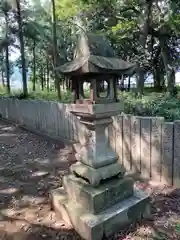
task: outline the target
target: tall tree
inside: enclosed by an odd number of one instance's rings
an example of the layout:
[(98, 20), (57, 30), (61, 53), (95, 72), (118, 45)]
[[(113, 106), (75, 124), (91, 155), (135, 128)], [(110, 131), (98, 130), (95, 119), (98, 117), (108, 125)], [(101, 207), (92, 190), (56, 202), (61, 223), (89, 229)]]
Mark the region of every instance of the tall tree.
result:
[(6, 49), (5, 47), (6, 51), (5, 49), (6, 54), (5, 52), (6, 58), (6, 75), (7, 87), (7, 91), (9, 95), (10, 93), (10, 74), (9, 59), (9, 33), (8, 18), (8, 12), (6, 11), (4, 12), (5, 14), (6, 30)]
[(27, 74), (26, 63), (25, 56), (24, 43), (23, 28), (23, 24), (21, 12), (21, 4), (20, 0), (16, 0), (17, 17), (18, 27), (18, 33), (20, 45), (21, 58), (22, 72), (23, 89), (24, 98), (25, 96), (26, 98), (28, 94), (27, 81)]
[(33, 49), (33, 91), (37, 90), (36, 89), (36, 41), (34, 38)]
[(9, 1), (3, 0), (0, 5), (1, 9), (2, 13), (3, 12), (5, 23), (5, 39), (4, 43), (5, 53), (6, 72), (6, 84), (7, 92), (9, 95), (11, 90), (10, 87), (10, 71), (9, 54), (9, 53), (10, 35), (9, 37), (10, 33), (9, 18), (9, 12), (11, 9), (10, 4), (7, 2)]
[(55, 69), (57, 66), (57, 54), (58, 56), (57, 51), (57, 32), (56, 30), (57, 26), (56, 15), (56, 11), (55, 0), (51, 0), (52, 6), (52, 23), (53, 39), (53, 65), (54, 69), (55, 83), (57, 91), (58, 97), (58, 99), (61, 99), (61, 94), (60, 83), (59, 78), (55, 70)]
[(5, 74), (5, 66), (4, 61), (5, 63), (4, 59), (4, 55), (2, 50), (0, 57), (0, 64), (1, 78), (1, 83), (3, 87), (5, 87), (4, 74), (5, 76), (4, 72)]

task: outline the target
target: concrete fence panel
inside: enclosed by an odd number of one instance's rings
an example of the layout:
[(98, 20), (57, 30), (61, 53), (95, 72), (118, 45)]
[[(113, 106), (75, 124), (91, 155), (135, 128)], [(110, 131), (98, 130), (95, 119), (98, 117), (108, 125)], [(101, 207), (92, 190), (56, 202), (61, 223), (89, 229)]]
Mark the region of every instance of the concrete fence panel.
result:
[(151, 120), (153, 119), (146, 117), (141, 117), (140, 120), (141, 127), (141, 131), (140, 154), (141, 164), (140, 162), (141, 168), (141, 174), (143, 178), (148, 178), (150, 177), (151, 157)]
[[(166, 123), (162, 117), (140, 117), (121, 114), (113, 117), (113, 122), (106, 131), (106, 135), (112, 148), (114, 149), (119, 157), (119, 163), (123, 165), (127, 171), (131, 171), (141, 173), (141, 176), (145, 178), (150, 178), (153, 180), (165, 182), (176, 186), (180, 186), (180, 121), (176, 121), (171, 123)], [(85, 143), (88, 132), (84, 125), (81, 124), (78, 117), (74, 116), (70, 111), (70, 105), (56, 102), (37, 100), (21, 100), (2, 98), (0, 101), (0, 113), (2, 117), (25, 126), (36, 131), (40, 131), (48, 135), (52, 135), (61, 139), (66, 139), (77, 142)]]
[(140, 173), (141, 171), (141, 138), (140, 118), (138, 117), (132, 116), (131, 119), (131, 148), (132, 166), (132, 171), (135, 172)]
[(167, 184), (172, 185), (173, 183), (173, 175), (174, 157), (174, 123), (170, 122), (168, 123), (164, 123), (164, 125), (162, 127), (162, 163), (161, 161), (162, 168), (161, 181)]

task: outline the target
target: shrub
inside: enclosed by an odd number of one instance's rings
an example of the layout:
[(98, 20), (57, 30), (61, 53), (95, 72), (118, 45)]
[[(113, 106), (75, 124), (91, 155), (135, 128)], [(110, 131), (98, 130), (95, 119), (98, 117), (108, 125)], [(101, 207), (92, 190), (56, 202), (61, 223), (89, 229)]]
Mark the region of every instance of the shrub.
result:
[(120, 97), (119, 97), (124, 103), (124, 113), (136, 115), (141, 116), (160, 116), (164, 117), (167, 121), (173, 121), (179, 119), (180, 119), (180, 99), (177, 95), (177, 97), (171, 97), (169, 96), (165, 93), (156, 93), (152, 92), (152, 93), (146, 95), (141, 98), (143, 99), (138, 99), (131, 93), (120, 93)]

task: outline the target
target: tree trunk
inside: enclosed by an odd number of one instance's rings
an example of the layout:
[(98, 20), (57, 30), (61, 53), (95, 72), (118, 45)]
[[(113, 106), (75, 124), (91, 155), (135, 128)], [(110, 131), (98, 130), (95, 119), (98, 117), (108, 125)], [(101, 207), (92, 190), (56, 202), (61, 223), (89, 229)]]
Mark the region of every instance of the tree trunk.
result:
[(65, 80), (66, 90), (68, 90), (68, 83), (69, 79), (67, 77)]
[(47, 90), (49, 93), (50, 88), (49, 90), (49, 65), (48, 56), (46, 60), (46, 64), (47, 78)]
[(7, 92), (9, 95), (11, 91), (10, 86), (10, 75), (9, 60), (9, 48), (7, 44), (6, 49), (6, 82)]
[(144, 17), (143, 21), (144, 21), (141, 28), (140, 42), (143, 47), (145, 47), (146, 42), (149, 30), (149, 28), (151, 21), (151, 16), (152, 8), (153, 0), (148, 0), (147, 2), (146, 0), (145, 6), (145, 10), (143, 16), (144, 14), (143, 19)]
[(9, 36), (8, 32), (9, 34), (8, 18), (8, 14), (9, 13), (5, 12), (5, 16), (6, 28), (6, 41), (5, 54), (6, 70), (6, 81), (7, 85), (6, 86), (7, 88), (7, 92), (9, 95), (11, 91), (10, 86), (10, 72), (9, 57)]
[(1, 72), (2, 83), (3, 89), (5, 86), (4, 77), (4, 73), (3, 68)]
[(63, 90), (65, 90), (66, 79), (64, 79), (62, 83)]
[(175, 70), (172, 65), (171, 60), (168, 53), (168, 46), (166, 42), (166, 39), (162, 38), (158, 39), (160, 40), (161, 52), (165, 68), (166, 72), (167, 84), (167, 88), (168, 92), (172, 95), (174, 95), (175, 91)]
[[(53, 35), (53, 61), (54, 69), (57, 67), (57, 42), (56, 25), (56, 19), (55, 4), (55, 0), (51, 0), (52, 6), (52, 23), (53, 27), (52, 25)], [(60, 83), (59, 78), (55, 70), (54, 71), (55, 79), (55, 84), (57, 91), (59, 101), (61, 98), (61, 94)]]
[(128, 80), (128, 92), (130, 92), (131, 84), (131, 77), (129, 75)]
[(64, 82), (66, 83), (66, 90), (69, 90), (69, 92), (71, 88), (70, 79), (71, 78), (66, 78)]
[(156, 92), (160, 92), (161, 90), (161, 77), (158, 70), (156, 68), (153, 72), (154, 84), (154, 88)]
[[(142, 22), (140, 28), (141, 28), (141, 32), (139, 41), (141, 45), (142, 49), (140, 50), (142, 51), (141, 54), (144, 55), (146, 54), (146, 50), (145, 50), (147, 38), (148, 36), (149, 30), (151, 23), (152, 8), (153, 0), (146, 0), (144, 5), (145, 7), (142, 18)], [(144, 74), (143, 65), (142, 65), (138, 67), (137, 72), (137, 80), (136, 84), (137, 88), (137, 95), (142, 96), (144, 88)]]
[(164, 86), (164, 74), (162, 73), (161, 72), (158, 66), (155, 66), (154, 70), (153, 70), (154, 86), (155, 91), (160, 92), (163, 90)]
[(36, 51), (35, 53), (36, 49), (36, 42), (34, 39), (33, 48), (33, 91), (37, 90), (36, 89)]
[(45, 85), (46, 87), (46, 70), (47, 69), (43, 68), (43, 90)]
[(122, 74), (120, 81), (120, 90), (123, 91), (124, 91), (124, 76)]
[(20, 45), (21, 58), (22, 70), (22, 75), (23, 87), (23, 91), (24, 97), (27, 97), (28, 93), (27, 84), (26, 67), (25, 55), (24, 48), (24, 40), (22, 28), (22, 24), (21, 9), (20, 0), (16, 0), (17, 14), (18, 29)]
[(41, 85), (41, 89), (43, 92), (44, 88), (44, 77), (43, 70), (42, 66), (40, 71)]
[(145, 81), (144, 76), (144, 70), (142, 68), (138, 68), (137, 73), (136, 82), (137, 90), (137, 94), (140, 98), (143, 94), (144, 88), (144, 79)]
[(72, 85), (71, 83), (71, 79), (69, 77), (69, 81), (68, 84), (69, 82), (68, 89), (71, 90), (72, 88), (71, 84)]

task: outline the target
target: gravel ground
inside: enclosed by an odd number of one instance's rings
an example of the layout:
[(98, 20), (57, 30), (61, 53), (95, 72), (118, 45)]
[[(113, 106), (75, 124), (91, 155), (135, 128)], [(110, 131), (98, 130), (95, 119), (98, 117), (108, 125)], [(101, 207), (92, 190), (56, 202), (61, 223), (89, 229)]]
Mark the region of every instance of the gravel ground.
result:
[[(51, 206), (49, 198), (49, 194), (51, 190), (60, 186), (63, 175), (68, 173), (68, 167), (76, 160), (71, 152), (71, 147), (65, 146), (63, 143), (43, 138), (21, 129), (17, 126), (0, 121), (0, 239), (7, 240), (47, 240), (69, 239), (80, 240), (81, 238), (64, 222), (60, 219), (56, 217), (55, 213), (51, 210)], [(151, 219), (132, 225), (123, 231), (109, 238), (109, 239), (126, 240), (172, 240), (180, 239), (180, 190), (164, 186), (156, 186), (155, 184), (138, 182), (136, 184), (143, 189), (151, 194), (152, 210), (152, 215)]]

